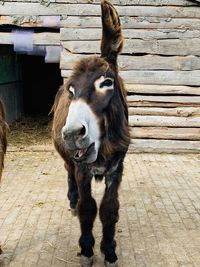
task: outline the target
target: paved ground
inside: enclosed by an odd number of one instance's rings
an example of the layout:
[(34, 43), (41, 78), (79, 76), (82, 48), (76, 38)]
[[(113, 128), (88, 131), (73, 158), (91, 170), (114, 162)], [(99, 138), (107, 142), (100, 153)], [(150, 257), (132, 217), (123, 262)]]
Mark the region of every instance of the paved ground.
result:
[[(120, 191), (120, 220), (117, 227), (117, 235), (119, 262), (119, 267), (168, 267), (172, 266), (193, 267), (200, 267), (200, 155), (173, 155), (135, 154), (127, 156), (125, 167), (124, 177)], [(66, 199), (66, 176), (62, 161), (54, 151), (11, 151), (7, 153), (0, 195), (0, 239), (4, 252), (0, 257), (0, 266), (25, 267), (33, 266), (48, 267), (74, 267), (79, 266), (78, 250), (79, 225), (76, 217), (72, 217), (68, 207), (68, 203)], [(103, 261), (99, 249), (99, 244), (101, 237), (101, 226), (97, 217), (94, 229), (94, 234), (96, 239), (95, 250), (96, 261), (95, 266), (103, 266)], [(103, 184), (93, 183), (93, 192), (99, 203), (103, 190)]]

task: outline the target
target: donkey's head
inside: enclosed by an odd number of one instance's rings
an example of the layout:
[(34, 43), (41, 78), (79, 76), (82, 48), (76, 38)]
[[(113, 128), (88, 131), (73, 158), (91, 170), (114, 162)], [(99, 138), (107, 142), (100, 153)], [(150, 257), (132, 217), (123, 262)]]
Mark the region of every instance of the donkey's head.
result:
[[(101, 2), (102, 14), (102, 26), (101, 57), (94, 56), (82, 59), (75, 66), (72, 74), (67, 83), (67, 88), (69, 93), (70, 101), (69, 109), (65, 124), (62, 129), (62, 137), (68, 146), (69, 149), (73, 151), (74, 159), (78, 161), (83, 161), (89, 163), (94, 162), (97, 158), (99, 150), (105, 137), (110, 138), (114, 140), (120, 130), (118, 128), (121, 122), (120, 121), (124, 119), (125, 108), (124, 101), (124, 95), (121, 81), (118, 76), (117, 61), (117, 57), (121, 50), (123, 45), (123, 41), (119, 17), (112, 4), (106, 0)], [(113, 109), (118, 110), (117, 114), (113, 114)], [(113, 132), (108, 132), (111, 127)], [(115, 123), (116, 129), (112, 129)], [(120, 111), (124, 115), (119, 115)], [(112, 119), (112, 123), (108, 121)]]

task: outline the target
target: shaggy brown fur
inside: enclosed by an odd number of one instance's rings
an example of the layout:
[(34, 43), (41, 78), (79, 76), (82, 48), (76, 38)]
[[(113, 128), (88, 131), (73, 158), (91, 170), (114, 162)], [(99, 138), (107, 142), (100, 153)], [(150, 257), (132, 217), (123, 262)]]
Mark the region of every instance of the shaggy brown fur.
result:
[(6, 153), (7, 145), (7, 138), (8, 126), (5, 120), (5, 110), (4, 105), (1, 99), (0, 102), (0, 179), (1, 179), (3, 167), (4, 167), (4, 158)]
[[(0, 182), (1, 180), (2, 173), (4, 166), (4, 158), (6, 153), (7, 145), (7, 136), (8, 126), (5, 120), (5, 109), (2, 100), (0, 100)], [(2, 252), (1, 246), (0, 245), (0, 255)]]
[[(93, 56), (79, 60), (74, 66), (73, 71), (66, 84), (61, 87), (56, 95), (54, 104), (52, 110), (54, 114), (52, 130), (53, 141), (56, 149), (65, 162), (65, 167), (68, 172), (68, 197), (70, 201), (70, 208), (77, 209), (80, 223), (81, 233), (79, 244), (81, 248), (82, 262), (82, 267), (88, 267), (92, 265), (91, 257), (93, 256), (94, 237), (92, 233), (93, 223), (97, 213), (97, 206), (91, 192), (91, 180), (93, 176), (97, 179), (105, 179), (106, 189), (100, 205), (99, 213), (103, 228), (103, 234), (101, 244), (101, 250), (104, 254), (106, 264), (114, 263), (118, 260), (115, 251), (116, 243), (114, 239), (115, 233), (115, 225), (118, 220), (118, 212), (119, 208), (118, 193), (123, 171), (123, 163), (130, 141), (128, 122), (128, 111), (126, 99), (126, 93), (122, 79), (118, 76), (117, 57), (123, 46), (123, 40), (119, 18), (117, 12), (109, 1), (106, 0), (101, 2), (102, 10), (102, 21), (103, 33), (101, 47), (101, 57)], [(100, 146), (96, 161), (89, 163), (80, 162), (75, 160), (71, 150), (69, 150), (69, 139), (63, 138), (61, 132), (66, 123), (71, 102), (75, 102), (78, 98), (89, 106), (91, 111), (98, 120), (100, 131)], [(107, 90), (104, 94), (95, 89), (94, 83), (101, 77), (110, 78), (114, 81), (113, 86), (113, 90)], [(73, 95), (69, 90), (71, 86), (76, 89), (76, 94)]]

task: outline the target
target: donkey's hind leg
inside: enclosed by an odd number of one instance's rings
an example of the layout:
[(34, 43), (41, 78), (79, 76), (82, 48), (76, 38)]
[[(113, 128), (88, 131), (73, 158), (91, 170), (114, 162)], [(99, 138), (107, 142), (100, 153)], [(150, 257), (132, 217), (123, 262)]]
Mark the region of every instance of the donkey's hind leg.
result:
[(123, 168), (123, 164), (119, 163), (117, 170), (110, 175), (106, 176), (106, 187), (105, 191), (100, 207), (100, 217), (103, 227), (103, 237), (101, 243), (101, 250), (102, 252), (105, 256), (105, 266), (111, 266), (116, 267), (117, 265), (117, 256), (115, 251), (116, 247), (116, 242), (114, 238), (115, 234), (115, 226), (118, 220), (119, 215), (118, 213), (119, 209), (118, 192), (119, 185), (120, 185)]

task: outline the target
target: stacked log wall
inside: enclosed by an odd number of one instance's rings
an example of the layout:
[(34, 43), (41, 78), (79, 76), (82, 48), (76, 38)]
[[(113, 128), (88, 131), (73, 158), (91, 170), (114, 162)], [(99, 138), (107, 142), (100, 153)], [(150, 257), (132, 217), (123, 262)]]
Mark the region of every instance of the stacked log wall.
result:
[[(130, 152), (166, 152), (170, 153), (187, 152), (200, 152), (200, 56), (200, 7), (189, 1), (148, 1), (121, 1), (120, 6), (116, 6), (121, 17), (121, 19), (125, 41), (124, 49), (119, 59), (120, 73), (126, 84), (128, 95), (127, 97), (129, 105), (129, 120), (131, 136), (131, 141)], [(90, 18), (86, 17), (73, 17), (69, 18), (69, 26), (65, 20), (65, 28), (61, 29), (61, 36), (62, 44), (65, 49), (62, 54), (61, 61), (62, 77), (68, 77), (74, 61), (82, 56), (85, 56), (92, 53), (99, 53), (101, 31), (100, 26), (101, 21), (93, 13)], [(71, 26), (73, 19), (75, 27), (71, 32)]]
[[(131, 138), (130, 152), (167, 152), (171, 153), (186, 152), (200, 152), (200, 5), (199, 1), (175, 0), (114, 0), (112, 2), (118, 11), (121, 19), (125, 43), (123, 51), (119, 58), (120, 74), (125, 81), (128, 95), (129, 115)], [(13, 1), (6, 0), (0, 8), (0, 24), (19, 24), (25, 27), (34, 25), (39, 27), (43, 26), (42, 20), (43, 16), (61, 15), (60, 28), (60, 33), (52, 33), (44, 38), (42, 34), (34, 38), (36, 45), (45, 41), (56, 45), (60, 43), (63, 48), (60, 65), (62, 75), (65, 79), (70, 75), (75, 59), (93, 54), (99, 54), (101, 32), (100, 5), (98, 0), (71, 0), (45, 1), (41, 2), (35, 1), (25, 1), (15, 0), (13, 9)], [(0, 44), (3, 39), (11, 37), (0, 34)]]

